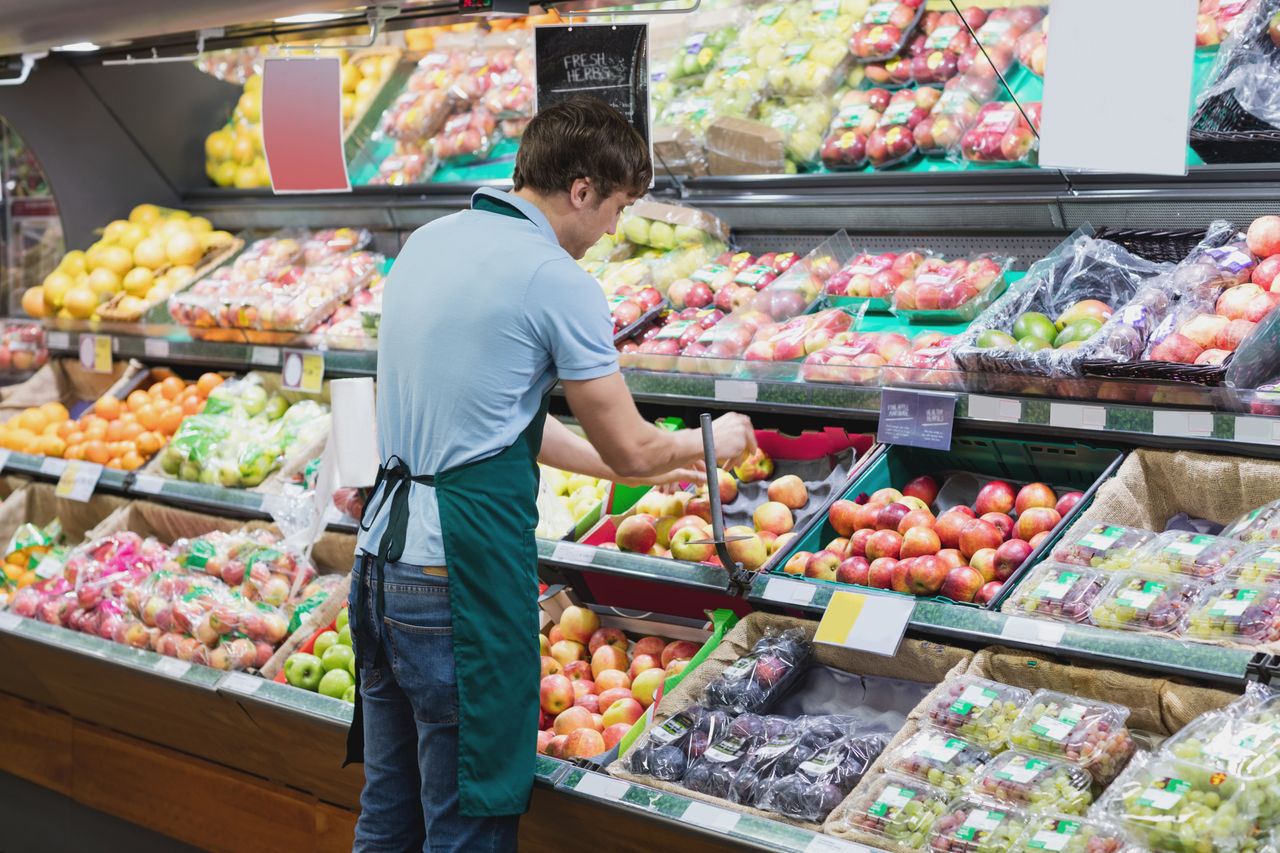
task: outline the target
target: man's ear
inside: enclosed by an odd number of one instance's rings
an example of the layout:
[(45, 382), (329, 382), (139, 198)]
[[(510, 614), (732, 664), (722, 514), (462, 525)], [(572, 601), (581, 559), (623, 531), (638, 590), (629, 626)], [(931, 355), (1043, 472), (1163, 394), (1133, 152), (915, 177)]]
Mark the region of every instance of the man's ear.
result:
[(592, 191), (591, 183), (589, 179), (584, 177), (575, 179), (570, 187), (569, 194), (571, 203), (575, 209), (580, 209), (588, 207), (591, 199)]

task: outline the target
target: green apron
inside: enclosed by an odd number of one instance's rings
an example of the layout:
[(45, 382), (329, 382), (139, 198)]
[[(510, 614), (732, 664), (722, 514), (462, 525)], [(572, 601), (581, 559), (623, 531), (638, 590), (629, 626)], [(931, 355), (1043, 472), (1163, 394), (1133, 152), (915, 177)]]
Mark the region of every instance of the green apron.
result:
[[(376, 555), (364, 553), (357, 604), (364, 617), (365, 578), (370, 578), (375, 618), (357, 641), (372, 643), (379, 663), (382, 655), (383, 571), (387, 562), (397, 562), (403, 553), (410, 517), (408, 500), (411, 482), (435, 486), (449, 582), (453, 649), (458, 697), (458, 785), (460, 814), (473, 817), (515, 816), (528, 810), (534, 777), (539, 709), (540, 656), (535, 638), (538, 631), (536, 526), (539, 477), (537, 463), (550, 397), (545, 395), (538, 411), (514, 443), (496, 455), (430, 475), (414, 475), (398, 456), (380, 467), (374, 491), (390, 509), (388, 525)], [(363, 761), (363, 718), (359, 687), (349, 736), (347, 763)], [(525, 218), (517, 209), (498, 200), (482, 197), (475, 208)]]

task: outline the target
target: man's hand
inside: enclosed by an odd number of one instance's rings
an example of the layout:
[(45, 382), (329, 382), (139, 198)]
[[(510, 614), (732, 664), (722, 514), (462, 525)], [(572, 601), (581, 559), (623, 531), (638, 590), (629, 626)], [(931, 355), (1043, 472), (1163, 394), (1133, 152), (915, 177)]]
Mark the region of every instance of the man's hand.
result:
[(757, 446), (753, 426), (749, 418), (739, 413), (727, 413), (714, 420), (712, 425), (713, 439), (718, 463), (723, 467), (733, 467), (755, 451)]

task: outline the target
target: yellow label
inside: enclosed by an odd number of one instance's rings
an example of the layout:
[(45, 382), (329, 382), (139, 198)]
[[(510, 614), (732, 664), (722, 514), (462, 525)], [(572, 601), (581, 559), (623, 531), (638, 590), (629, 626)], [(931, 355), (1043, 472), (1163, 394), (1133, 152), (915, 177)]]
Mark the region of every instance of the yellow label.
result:
[(845, 645), (862, 612), (867, 599), (866, 594), (837, 591), (832, 596), (815, 635), (815, 641), (835, 645)]
[(306, 393), (317, 394), (322, 391), (324, 375), (324, 354), (319, 352), (311, 352), (296, 350), (287, 350), (284, 354), (282, 365), (282, 385), (285, 389), (301, 391)]
[(110, 336), (96, 336), (94, 351), (94, 372), (103, 373), (110, 373), (112, 370), (112, 340)]

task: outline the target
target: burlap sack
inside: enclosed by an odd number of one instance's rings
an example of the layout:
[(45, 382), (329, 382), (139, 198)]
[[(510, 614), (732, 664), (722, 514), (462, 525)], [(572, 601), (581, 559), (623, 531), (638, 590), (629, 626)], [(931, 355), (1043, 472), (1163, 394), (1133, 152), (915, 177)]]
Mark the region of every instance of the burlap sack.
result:
[[(1139, 449), (1130, 454), (1117, 470), (1115, 475), (1100, 486), (1094, 500), (1062, 538), (1061, 542), (1072, 542), (1085, 534), (1093, 525), (1103, 522), (1161, 532), (1169, 518), (1181, 512), (1221, 524), (1229, 523), (1249, 511), (1280, 497), (1280, 461), (1182, 451), (1173, 452)], [(1280, 652), (1280, 643), (1246, 645), (1229, 641), (1196, 640), (1191, 640), (1253, 651)], [(1001, 607), (1002, 612), (1020, 612), (1014, 605), (1015, 596), (1010, 596)]]
[(244, 525), (244, 521), (216, 516), (146, 501), (134, 501), (121, 507), (86, 533), (85, 540), (97, 539), (125, 530), (131, 530), (145, 537), (152, 536), (166, 544), (171, 544), (178, 539), (193, 537), (216, 530), (227, 532), (237, 529)]
[[(973, 654), (969, 651), (924, 641), (904, 639), (896, 657), (888, 657), (820, 644), (815, 646), (814, 661), (819, 664), (855, 674), (938, 684), (966, 671)], [(706, 685), (730, 665), (746, 654), (768, 629), (785, 630), (799, 627), (812, 639), (818, 623), (784, 616), (755, 612), (742, 619), (703, 663), (689, 673), (673, 691), (662, 699), (654, 716), (654, 721), (632, 748), (640, 748), (647, 743), (653, 727), (699, 701)], [(624, 768), (626, 757), (609, 766), (608, 771), (611, 775), (654, 788), (698, 799), (734, 810), (819, 831), (821, 825), (794, 820), (786, 816), (735, 804), (723, 799), (687, 790), (679, 785), (632, 773)]]
[[(1129, 728), (1166, 738), (1203, 713), (1221, 708), (1237, 698), (1239, 694), (1224, 690), (1192, 685), (1155, 675), (1081, 665), (1001, 647), (989, 647), (978, 652), (964, 672), (1030, 690), (1048, 689), (1126, 706), (1133, 712), (1126, 722)], [(842, 804), (834, 811), (823, 826), (824, 833), (890, 850), (899, 849), (886, 840), (854, 829), (850, 824), (850, 811), (879, 774), (885, 772), (885, 756), (908, 736), (919, 728), (919, 721), (942, 689), (941, 685), (913, 711), (908, 723)]]
[(114, 512), (127, 504), (128, 499), (96, 492), (87, 503), (56, 497), (54, 484), (31, 482), (11, 494), (0, 503), (0, 548), (7, 544), (17, 529), (24, 524), (31, 523), (43, 528), (56, 518), (60, 522), (65, 542), (71, 547), (83, 542), (86, 532), (98, 525)]
[(99, 374), (88, 371), (75, 359), (53, 359), (24, 382), (0, 389), (0, 423), (28, 408), (51, 402), (61, 402), (70, 409), (76, 403), (96, 400), (118, 382), (135, 374), (141, 368), (137, 362), (114, 361), (111, 374)]

